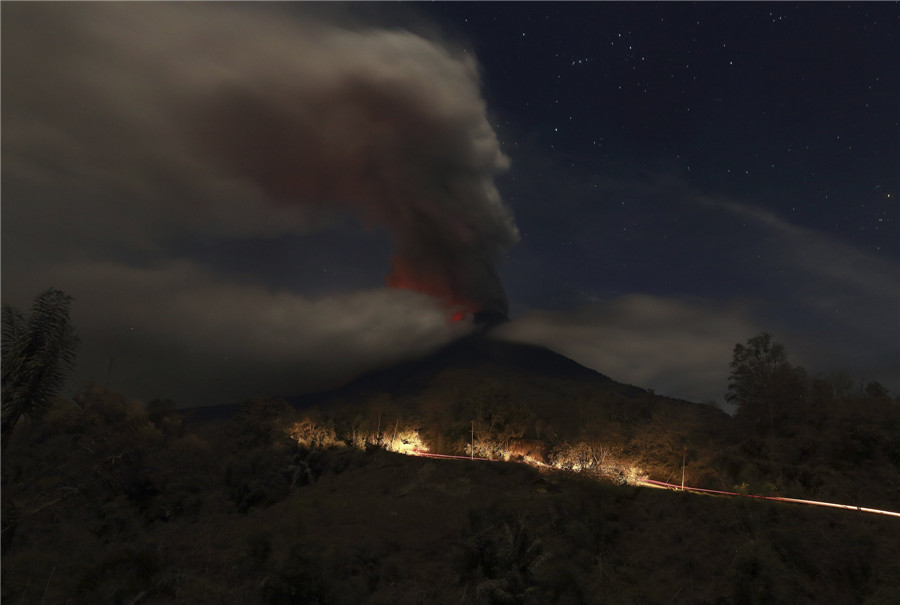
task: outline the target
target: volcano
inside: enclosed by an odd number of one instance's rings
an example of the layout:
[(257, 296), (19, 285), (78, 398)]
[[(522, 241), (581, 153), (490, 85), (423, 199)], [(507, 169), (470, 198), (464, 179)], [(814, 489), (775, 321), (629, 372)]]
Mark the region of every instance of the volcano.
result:
[[(413, 410), (441, 401), (448, 405), (470, 399), (481, 390), (502, 391), (507, 397), (532, 409), (534, 413), (576, 431), (586, 406), (608, 417), (625, 418), (648, 417), (661, 408), (708, 408), (693, 403), (657, 395), (647, 389), (619, 382), (545, 347), (502, 340), (493, 336), (492, 328), (509, 320), (503, 313), (483, 312), (474, 316), (477, 330), (426, 355), (367, 372), (335, 388), (311, 393), (278, 395), (297, 409), (315, 408), (326, 409), (334, 405), (364, 405), (373, 399), (386, 397), (405, 408)], [(191, 409), (189, 416), (194, 421), (204, 421), (230, 416), (239, 408), (236, 404)]]
[(617, 382), (595, 370), (588, 368), (565, 356), (544, 347), (501, 340), (492, 336), (492, 328), (510, 320), (502, 313), (483, 312), (475, 315), (476, 331), (422, 357), (365, 373), (336, 389), (299, 396), (285, 398), (297, 407), (325, 404), (330, 400), (353, 401), (380, 395), (387, 395), (397, 398), (424, 396), (433, 391), (448, 388), (452, 382), (461, 389), (473, 383), (488, 381), (494, 383), (510, 384), (515, 390), (527, 385), (544, 385), (537, 390), (580, 390), (614, 392), (623, 397), (632, 398), (649, 392), (645, 389)]

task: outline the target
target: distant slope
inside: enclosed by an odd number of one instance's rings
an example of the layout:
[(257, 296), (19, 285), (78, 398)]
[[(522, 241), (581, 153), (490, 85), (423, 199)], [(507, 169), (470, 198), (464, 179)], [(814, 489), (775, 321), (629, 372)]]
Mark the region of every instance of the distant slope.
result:
[[(490, 331), (481, 331), (459, 339), (427, 355), (368, 372), (335, 389), (300, 395), (281, 395), (296, 408), (327, 408), (335, 404), (362, 404), (376, 397), (386, 397), (396, 402), (404, 402), (406, 408), (419, 408), (424, 400), (452, 401), (466, 398), (467, 394), (490, 387), (494, 392), (498, 390), (533, 410), (537, 415), (558, 424), (575, 426), (579, 422), (574, 407), (602, 407), (606, 416), (648, 417), (659, 406), (680, 408), (691, 403), (655, 395), (648, 390), (618, 382), (567, 357), (542, 346), (510, 342), (491, 337)], [(185, 410), (192, 421), (207, 421), (232, 415), (240, 407), (235, 404)], [(718, 417), (722, 412), (710, 409)]]
[[(408, 397), (421, 393), (433, 386), (440, 376), (449, 372), (464, 372), (474, 377), (497, 380), (528, 376), (554, 380), (574, 381), (620, 388), (633, 394), (644, 393), (643, 389), (617, 383), (605, 376), (545, 347), (510, 342), (491, 338), (488, 332), (481, 331), (458, 339), (425, 356), (367, 372), (337, 388), (300, 395), (280, 395), (296, 407), (303, 408), (327, 404), (332, 401), (348, 401), (384, 394), (393, 397)], [(230, 416), (240, 407), (237, 403), (183, 409), (191, 421), (206, 421)]]
[(450, 371), (467, 371), (498, 378), (519, 375), (541, 376), (550, 379), (575, 380), (596, 383), (617, 384), (609, 378), (545, 347), (515, 343), (495, 339), (483, 333), (476, 333), (453, 342), (424, 357), (399, 363), (393, 366), (368, 372), (337, 389), (305, 396), (288, 398), (294, 403), (301, 404), (333, 398), (352, 398), (361, 394), (384, 393), (396, 396), (413, 395), (431, 386), (440, 374)]
[(618, 382), (545, 347), (494, 339), (489, 331), (474, 334), (451, 343), (426, 356), (367, 373), (337, 389), (287, 399), (297, 409), (314, 408), (344, 417), (361, 415), (377, 423), (383, 414), (407, 419), (416, 418), (419, 427), (425, 427), (432, 447), (448, 453), (455, 447), (475, 415), (486, 414), (500, 423), (517, 422), (519, 437), (545, 440), (548, 444), (602, 439), (619, 441), (633, 436), (650, 423), (664, 426), (668, 432), (677, 431), (679, 440), (708, 441), (712, 433), (720, 433), (729, 416), (716, 408), (657, 395), (648, 390)]

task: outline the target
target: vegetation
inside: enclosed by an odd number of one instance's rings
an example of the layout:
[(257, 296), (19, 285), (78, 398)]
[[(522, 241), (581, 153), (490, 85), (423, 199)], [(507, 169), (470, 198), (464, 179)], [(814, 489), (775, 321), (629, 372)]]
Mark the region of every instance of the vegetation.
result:
[[(133, 402), (104, 388), (85, 387), (71, 399), (51, 398), (39, 418), (22, 423), (3, 459), (2, 594), (3, 603), (645, 603), (894, 602), (900, 590), (900, 569), (894, 556), (900, 525), (894, 518), (748, 499), (730, 499), (656, 490), (638, 484), (644, 476), (702, 487), (807, 497), (900, 511), (900, 404), (876, 382), (860, 387), (841, 374), (814, 378), (788, 363), (786, 351), (766, 334), (735, 347), (729, 397), (739, 408), (734, 418), (711, 406), (671, 400), (596, 375), (544, 376), (510, 366), (441, 367), (416, 389), (344, 391), (303, 410), (277, 399), (250, 399), (228, 418), (198, 423), (171, 401)], [(437, 460), (405, 455), (428, 451), (531, 464)]]
[(73, 366), (78, 340), (70, 323), (68, 307), (73, 298), (58, 290), (48, 289), (34, 300), (31, 316), (27, 318), (19, 311), (4, 302), (2, 309), (2, 446), (5, 450), (14, 429), (20, 418), (37, 418), (44, 412), (65, 381)]
[(805, 375), (802, 369), (793, 367), (787, 362), (787, 354), (782, 344), (773, 342), (770, 334), (763, 333), (747, 341), (746, 345), (740, 343), (735, 346), (733, 356), (726, 400), (737, 405), (738, 417), (760, 430), (773, 430), (777, 426), (777, 422), (792, 405), (802, 400)]
[[(390, 603), (697, 603), (830, 602), (889, 603), (900, 588), (900, 570), (893, 555), (900, 531), (897, 519), (768, 502), (703, 497), (590, 479), (582, 473), (512, 464), (429, 459), (392, 453), (380, 447), (354, 448), (328, 417), (309, 418), (279, 400), (249, 400), (233, 418), (203, 425), (186, 423), (172, 410), (151, 420), (144, 408), (104, 389), (88, 388), (72, 402), (57, 400), (40, 422), (25, 423), (3, 464), (5, 505), (3, 535), (2, 596), (4, 603)], [(299, 421), (305, 428), (305, 441), (288, 436)]]
[(731, 444), (722, 444), (717, 465), (729, 482), (750, 492), (848, 500), (850, 504), (878, 506), (900, 511), (900, 399), (891, 397), (886, 388), (876, 382), (857, 386), (847, 375), (839, 373), (813, 378), (802, 368), (788, 364), (786, 351), (766, 333), (735, 347), (728, 397), (738, 408), (727, 434)]

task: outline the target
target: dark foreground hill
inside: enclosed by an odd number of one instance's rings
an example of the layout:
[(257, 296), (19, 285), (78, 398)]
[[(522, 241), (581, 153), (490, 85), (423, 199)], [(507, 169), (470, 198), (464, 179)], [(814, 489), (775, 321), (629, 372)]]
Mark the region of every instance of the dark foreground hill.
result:
[(282, 421), (289, 408), (259, 401), (229, 420), (184, 432), (171, 414), (151, 422), (114, 395), (95, 392), (82, 398), (83, 414), (59, 407), (44, 424), (25, 427), (4, 457), (2, 603), (325, 603), (346, 604), (567, 603), (894, 603), (900, 588), (900, 570), (895, 556), (900, 530), (896, 519), (753, 500), (732, 500), (593, 481), (572, 472), (538, 470), (522, 464), (416, 458), (373, 448), (363, 451), (348, 447), (304, 448), (285, 437)]
[[(896, 556), (900, 525), (896, 518), (749, 499), (732, 499), (660, 491), (635, 484), (643, 476), (718, 489), (809, 498), (900, 511), (900, 406), (885, 391), (838, 391), (834, 381), (813, 381), (806, 401), (817, 413), (784, 416), (775, 430), (762, 431), (708, 406), (670, 399), (610, 379), (544, 349), (475, 338), (459, 341), (427, 357), (364, 376), (341, 389), (296, 401), (261, 399), (246, 402), (219, 419), (192, 423), (166, 403), (130, 404), (119, 394), (88, 388), (70, 401), (60, 400), (38, 421), (22, 424), (5, 447), (2, 468), (2, 603), (666, 603), (897, 603), (900, 569)], [(435, 460), (399, 454), (426, 448), (433, 452), (475, 454), (495, 461)], [(540, 468), (509, 462), (528, 458), (546, 463)]]

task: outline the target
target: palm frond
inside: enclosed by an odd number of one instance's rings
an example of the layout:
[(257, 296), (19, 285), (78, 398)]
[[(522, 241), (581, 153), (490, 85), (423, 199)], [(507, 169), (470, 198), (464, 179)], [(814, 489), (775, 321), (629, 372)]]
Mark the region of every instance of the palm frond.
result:
[(39, 416), (49, 405), (51, 400), (62, 387), (74, 366), (76, 348), (79, 341), (70, 322), (69, 306), (73, 299), (62, 291), (51, 288), (42, 293), (35, 299), (31, 314), (26, 321), (24, 315), (9, 305), (3, 304), (2, 399), (2, 417), (4, 444), (19, 418)]

